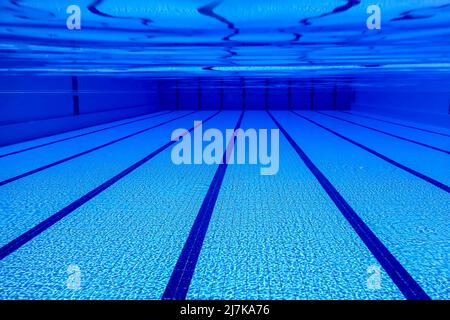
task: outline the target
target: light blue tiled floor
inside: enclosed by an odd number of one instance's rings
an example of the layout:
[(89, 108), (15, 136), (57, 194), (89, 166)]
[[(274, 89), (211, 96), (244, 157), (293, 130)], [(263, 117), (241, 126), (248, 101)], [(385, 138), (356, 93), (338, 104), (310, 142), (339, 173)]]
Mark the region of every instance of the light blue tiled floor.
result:
[[(278, 174), (273, 176), (259, 176), (259, 167), (252, 165), (229, 165), (189, 293), (188, 298), (199, 299), (379, 299), (401, 299), (402, 295), (388, 277), (384, 275), (382, 290), (372, 290), (367, 287), (367, 268), (377, 262), (298, 156), (285, 138), (281, 136), (280, 147), (280, 168)], [(266, 113), (248, 112), (244, 117), (243, 128), (276, 128)]]
[[(382, 269), (381, 290), (367, 288), (367, 268), (378, 263), (285, 139), (280, 137), (280, 170), (276, 176), (260, 176), (258, 165), (229, 165), (219, 195), (187, 298), (272, 299), (403, 299), (402, 294)], [(99, 299), (160, 299), (218, 165), (175, 166), (171, 161), (169, 148), (112, 186), (4, 259), (0, 263), (0, 298)], [(288, 112), (274, 112), (275, 116), (366, 223), (431, 297), (449, 299), (449, 252), (450, 247), (448, 215), (450, 211), (450, 198), (447, 193)], [(130, 165), (169, 141), (171, 132), (178, 127), (191, 128), (194, 120), (206, 119), (212, 112), (203, 110), (124, 141), (0, 187), (0, 212), (1, 246), (7, 243)], [(396, 159), (443, 182), (448, 182), (449, 176), (442, 167), (449, 159), (430, 151), (361, 128), (343, 124), (322, 115), (305, 112), (307, 116)], [(179, 112), (120, 127), (108, 133), (100, 133), (50, 146), (15, 156), (16, 161), (5, 159), (0, 171), (3, 177), (30, 169), (40, 164), (63, 157), (184, 113)], [(244, 115), (243, 127), (270, 128), (276, 126), (265, 112), (249, 112)], [(204, 128), (234, 128), (240, 112), (223, 112), (205, 124)], [(445, 138), (433, 140), (427, 134), (383, 126), (385, 130), (429, 143), (445, 144)], [(81, 289), (66, 289), (67, 268), (72, 263), (81, 268)], [(41, 140), (1, 149), (6, 152), (45, 141)]]
[[(396, 167), (328, 132), (298, 117), (294, 122), (291, 113), (281, 112), (277, 114), (281, 122), (305, 151), (366, 223), (412, 275), (432, 298), (450, 298), (450, 291), (448, 285), (450, 278), (450, 244), (449, 229), (450, 197), (448, 193)], [(425, 172), (432, 172), (444, 181), (450, 179), (447, 169), (437, 166), (449, 161), (450, 157), (442, 156), (438, 151), (418, 150), (419, 146), (411, 145), (406, 142), (375, 135), (369, 130), (357, 127), (351, 128), (310, 112), (300, 112), (305, 115), (356, 140), (394, 157), (400, 162), (408, 163)]]
[[(445, 136), (415, 129), (406, 127), (399, 126), (388, 122), (384, 122), (358, 116), (352, 113), (336, 112), (324, 112), (326, 113), (347, 120), (351, 121), (380, 130), (405, 138), (410, 139), (436, 147), (446, 150), (450, 150), (450, 138)], [(438, 132), (439, 132), (439, 129), (434, 129)]]

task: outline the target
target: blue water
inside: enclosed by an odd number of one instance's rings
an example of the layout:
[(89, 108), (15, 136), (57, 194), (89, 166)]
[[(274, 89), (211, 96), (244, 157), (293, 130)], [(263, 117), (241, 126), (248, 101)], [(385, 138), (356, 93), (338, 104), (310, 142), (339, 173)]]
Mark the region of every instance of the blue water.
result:
[[(280, 172), (274, 176), (260, 176), (258, 166), (230, 166), (224, 180), (187, 298), (268, 299), (359, 299), (402, 298), (401, 293), (384, 273), (381, 290), (371, 290), (366, 287), (367, 267), (377, 262), (348, 224), (286, 141), (282, 137)], [(156, 299), (160, 297), (217, 166), (173, 166), (170, 161), (170, 152), (166, 151), (1, 261), (2, 298), (111, 298)], [(285, 111), (275, 115), (373, 230), (433, 298), (448, 298), (448, 227), (449, 197), (447, 193), (302, 120)], [(135, 160), (164, 142), (164, 131), (171, 132), (171, 128), (189, 126), (191, 119), (201, 119), (207, 116), (198, 113), (159, 128), (145, 136), (131, 139), (4, 186), (1, 191), (2, 203), (2, 244), (9, 242)], [(83, 289), (74, 291), (65, 288), (66, 266), (73, 262), (82, 269)], [(245, 114), (242, 127), (274, 128), (266, 113), (253, 111)], [(204, 127), (231, 128), (237, 120), (238, 112), (223, 112)], [(417, 153), (415, 169), (423, 172), (434, 169), (436, 177), (443, 181), (448, 177), (445, 167), (432, 167)], [(54, 146), (37, 149), (40, 158), (70, 149), (72, 142), (61, 142)], [(395, 153), (397, 141), (390, 138), (392, 143), (379, 145), (378, 149), (385, 154)], [(24, 152), (13, 163), (21, 163), (23, 171), (34, 166)], [(336, 121), (311, 112), (304, 114), (332, 127)], [(361, 142), (372, 132), (359, 128), (359, 133), (350, 135)], [(98, 143), (110, 137), (98, 133), (91, 136)], [(438, 160), (440, 155), (433, 150), (432, 158)], [(162, 116), (146, 122), (162, 121)], [(127, 129), (139, 129), (133, 123)], [(405, 130), (404, 134), (414, 134), (413, 130)], [(408, 148), (416, 147), (401, 141)]]
[[(377, 1), (383, 18), (380, 31), (366, 29), (367, 8), (373, 1), (314, 1), (160, 0), (154, 1), (80, 0), (82, 30), (67, 30), (67, 1), (2, 0), (0, 10), (0, 299), (363, 299), (450, 299), (450, 2), (446, 0)], [(171, 133), (178, 128), (191, 129), (195, 120), (204, 120), (203, 129), (214, 128), (223, 133), (231, 128), (280, 129), (280, 161), (278, 174), (262, 176), (259, 165), (175, 165), (171, 159)], [(74, 275), (68, 266), (76, 266), (80, 283), (76, 288), (70, 287)], [(373, 288), (374, 270), (380, 273)]]
[[(446, 0), (382, 0), (376, 2), (382, 10), (381, 30), (367, 30), (367, 7), (374, 3), (368, 0), (356, 1), (336, 0), (318, 2), (313, 0), (247, 1), (230, 0), (222, 1), (166, 0), (151, 1), (87, 0), (77, 2), (82, 9), (81, 30), (69, 31), (66, 27), (66, 3), (61, 1), (13, 1), (3, 0), (0, 15), (1, 55), (0, 72), (11, 74), (37, 73), (42, 74), (113, 74), (121, 76), (159, 76), (163, 77), (192, 76), (221, 76), (240, 75), (307, 78), (319, 74), (325, 81), (334, 83), (335, 77), (342, 78), (355, 77), (361, 80), (360, 85), (367, 85), (364, 79), (371, 78), (372, 85), (383, 86), (386, 75), (396, 80), (389, 85), (399, 86), (404, 82), (418, 82), (422, 77), (431, 78), (448, 71), (450, 46), (448, 39), (450, 12), (450, 3)], [(397, 76), (400, 71), (406, 72), (412, 79)]]

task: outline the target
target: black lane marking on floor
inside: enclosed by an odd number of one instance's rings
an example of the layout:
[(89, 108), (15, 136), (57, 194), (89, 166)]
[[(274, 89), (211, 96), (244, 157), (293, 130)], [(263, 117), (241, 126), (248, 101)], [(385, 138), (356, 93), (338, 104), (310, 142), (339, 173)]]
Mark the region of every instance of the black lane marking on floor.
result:
[(292, 81), (290, 78), (288, 81), (288, 91), (287, 95), (288, 99), (288, 110), (292, 110)]
[(71, 77), (72, 87), (73, 113), (75, 115), (79, 115), (80, 113), (79, 103), (78, 86), (78, 78), (77, 76), (73, 76)]
[(223, 79), (221, 79), (220, 84), (220, 105), (219, 109), (222, 111), (223, 110), (224, 102), (224, 86)]
[(178, 78), (175, 82), (175, 92), (176, 106), (176, 110), (177, 112), (180, 108), (180, 91), (179, 84), (179, 80)]
[(365, 125), (346, 119), (345, 119), (332, 115), (318, 111), (319, 114), (333, 118), (342, 121), (358, 126), (377, 132), (396, 138), (422, 146), (428, 148), (432, 149), (436, 151), (442, 152), (446, 154), (450, 154), (450, 151), (446, 150), (426, 144), (418, 141), (407, 138), (402, 137), (385, 131), (381, 130)]
[[(144, 164), (175, 143), (177, 141), (171, 141), (157, 149), (148, 155), (113, 177), (108, 180), (78, 199), (29, 230), (13, 240), (4, 246), (0, 248), (0, 261), (27, 243), (77, 209), (126, 176), (131, 173)], [(217, 112), (202, 121), (204, 123), (208, 121), (220, 113), (221, 112)], [(195, 127), (194, 126), (185, 133), (193, 131)]]
[(187, 114), (174, 118), (141, 130), (114, 140), (113, 140), (101, 145), (87, 150), (65, 158), (43, 166), (26, 172), (24, 173), (2, 181), (0, 181), (0, 186), (2, 186), (28, 176), (60, 164), (85, 155), (116, 143), (132, 137), (143, 133), (155, 128), (166, 124), (195, 113), (194, 111)]
[(388, 120), (385, 120), (374, 117), (358, 114), (356, 114), (352, 112), (344, 111), (344, 112), (354, 116), (359, 117), (365, 118), (377, 121), (388, 123), (400, 126), (417, 130), (429, 133), (450, 137), (450, 135), (448, 134), (443, 133), (417, 127), (392, 121)]
[(203, 106), (202, 105), (202, 85), (200, 77), (198, 80), (197, 78), (197, 94), (198, 106), (198, 110), (201, 111)]
[(241, 89), (242, 87), (241, 96), (241, 100), (242, 110), (246, 111), (246, 100), (247, 92), (245, 78), (241, 78)]
[(404, 165), (403, 165), (396, 161), (364, 145), (342, 135), (335, 131), (324, 126), (319, 123), (293, 111), (291, 112), (309, 122), (347, 141), (359, 147), (372, 154), (393, 165), (435, 186), (449, 193), (450, 193), (450, 187), (438, 181)]
[(275, 123), (308, 168), (313, 174), (339, 210), (350, 224), (354, 230), (372, 253), (403, 294), (409, 300), (426, 300), (431, 299), (400, 263), (377, 237), (358, 215), (321, 171), (316, 166), (307, 155), (274, 117), (269, 111), (269, 115)]
[(333, 110), (337, 110), (337, 86), (338, 85), (334, 84), (333, 95)]
[[(230, 152), (225, 151), (222, 160), (212, 180), (206, 195), (200, 208), (197, 216), (175, 266), (170, 279), (162, 296), (162, 300), (185, 300), (195, 269), (209, 224), (226, 171)], [(228, 142), (227, 151), (234, 147), (236, 136), (235, 136)], [(243, 110), (236, 125), (235, 130), (240, 127), (244, 113)]]
[(70, 137), (59, 139), (51, 142), (45, 143), (30, 147), (0, 155), (0, 159), (1, 158), (16, 154), (35, 149), (50, 145), (61, 142), (73, 139), (91, 134), (99, 132), (118, 127), (137, 122), (147, 120), (153, 118), (173, 112), (174, 111), (168, 111), (166, 112), (165, 112), (150, 116), (142, 118), (111, 126), (100, 129), (95, 130), (81, 134)]

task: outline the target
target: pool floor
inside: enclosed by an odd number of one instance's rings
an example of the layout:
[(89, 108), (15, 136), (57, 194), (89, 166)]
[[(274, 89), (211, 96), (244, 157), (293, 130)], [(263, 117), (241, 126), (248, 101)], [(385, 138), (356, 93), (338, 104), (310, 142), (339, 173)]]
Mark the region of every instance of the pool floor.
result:
[[(450, 173), (450, 130), (361, 113), (330, 111), (211, 111), (160, 112), (0, 148), (0, 299), (411, 299), (415, 298), (450, 299), (450, 294)], [(195, 120), (203, 120), (203, 129), (279, 129), (279, 169), (276, 175), (260, 175), (260, 164), (215, 164), (175, 165), (170, 157), (174, 143), (170, 142), (172, 132), (177, 128), (193, 129)]]

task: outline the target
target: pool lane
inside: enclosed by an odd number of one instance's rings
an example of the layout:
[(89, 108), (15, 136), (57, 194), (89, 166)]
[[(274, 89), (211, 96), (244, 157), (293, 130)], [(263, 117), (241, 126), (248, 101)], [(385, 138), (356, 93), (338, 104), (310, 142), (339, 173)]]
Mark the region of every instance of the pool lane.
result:
[(432, 149), (450, 155), (450, 138), (448, 137), (438, 135), (403, 127), (399, 127), (388, 123), (377, 122), (369, 119), (356, 117), (343, 112), (319, 112), (320, 114), (328, 116), (338, 120), (362, 127), (389, 135), (395, 138), (400, 139)]
[(400, 120), (397, 118), (391, 118), (377, 114), (370, 114), (352, 111), (348, 111), (344, 113), (355, 116), (359, 118), (364, 118), (374, 120), (378, 122), (388, 123), (393, 125), (420, 131), (442, 136), (450, 137), (450, 130), (442, 127), (438, 126), (427, 125), (423, 123), (417, 123), (409, 121), (404, 120)]
[(450, 290), (448, 286), (450, 275), (449, 263), (450, 259), (450, 222), (448, 218), (450, 211), (450, 194), (400, 169), (356, 146), (319, 127), (288, 112), (273, 112), (286, 129), (368, 226), (386, 246), (432, 299), (450, 299)]
[[(171, 160), (171, 147), (119, 181), (46, 231), (0, 262), (0, 299), (159, 299), (166, 285), (218, 165), (174, 165)], [(234, 127), (240, 112), (227, 112), (219, 114), (204, 124), (204, 129), (212, 127), (222, 129)], [(81, 272), (80, 290), (67, 289), (68, 274), (67, 269), (69, 265), (77, 265)], [(171, 133), (168, 127), (160, 133), (166, 143)], [(125, 147), (116, 151), (117, 158), (128, 149)], [(192, 128), (192, 122), (181, 127)], [(198, 120), (205, 118), (196, 116)]]
[(340, 121), (314, 112), (304, 111), (296, 111), (297, 113), (345, 136), (388, 157), (397, 162), (423, 174), (448, 186), (450, 185), (450, 176), (448, 168), (450, 167), (450, 156), (446, 154), (429, 149), (376, 132), (350, 124), (344, 124)]
[[(171, 275), (170, 279), (162, 296), (162, 300), (185, 300), (199, 256), (209, 225), (225, 174), (234, 149), (234, 144), (237, 138), (235, 133), (229, 138), (226, 136), (227, 141), (223, 152), (222, 159), (216, 171), (208, 189), (191, 230)], [(243, 117), (245, 111), (242, 111), (234, 128), (234, 132), (240, 129)]]
[(68, 139), (71, 139), (80, 135), (85, 135), (96, 132), (100, 130), (106, 130), (110, 127), (124, 125), (130, 122), (136, 121), (140, 121), (145, 119), (153, 117), (157, 117), (161, 115), (169, 113), (171, 111), (159, 111), (157, 112), (151, 113), (135, 117), (118, 120), (96, 125), (83, 128), (53, 135), (36, 139), (26, 141), (10, 145), (0, 147), (0, 157), (6, 156), (10, 153), (16, 153), (21, 152), (26, 149), (39, 147), (40, 145), (44, 145), (56, 143), (61, 140), (64, 141)]
[[(370, 275), (367, 270), (371, 266), (379, 266), (377, 261), (348, 223), (285, 138), (280, 134), (280, 171), (274, 176), (260, 176), (260, 165), (229, 165), (217, 201), (188, 293), (187, 299), (403, 299), (403, 295), (382, 269), (382, 287), (378, 291), (368, 287), (367, 282)], [(266, 113), (246, 111), (242, 124), (242, 128), (277, 128)]]
[(83, 153), (107, 143), (134, 133), (171, 120), (189, 113), (180, 114), (166, 114), (159, 117), (148, 119), (141, 122), (137, 122), (123, 126), (110, 130), (101, 131), (94, 134), (79, 137), (75, 139), (69, 140), (20, 153), (0, 158), (0, 186), (7, 184), (14, 179), (21, 178), (21, 175), (27, 175), (34, 171), (66, 158), (72, 157), (80, 153)]
[(194, 120), (207, 118), (215, 112), (209, 111), (204, 112), (198, 112), (128, 139), (119, 142), (81, 157), (69, 161), (0, 187), (0, 246), (3, 246), (58, 211), (120, 172), (169, 141), (171, 132), (178, 128), (191, 128)]
[(129, 124), (153, 118), (169, 113), (171, 111), (167, 111), (163, 112), (158, 112), (144, 115), (139, 117), (129, 118), (118, 121), (106, 123), (98, 126), (93, 126), (79, 130), (70, 131), (65, 133), (48, 137), (33, 140), (22, 143), (15, 144), (3, 150), (0, 147), (0, 158), (1, 158), (28, 151), (61, 142), (70, 140), (75, 139), (80, 137), (115, 128)]

